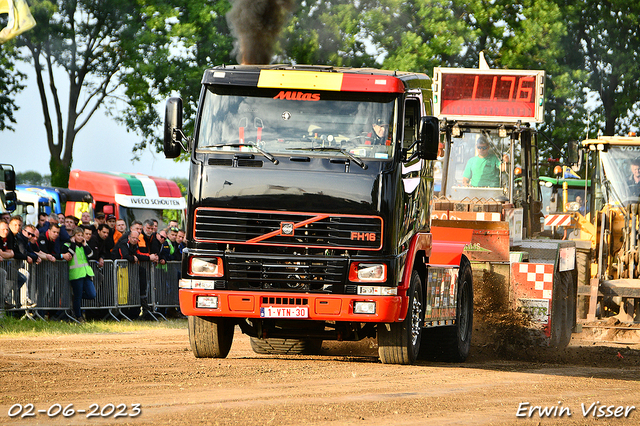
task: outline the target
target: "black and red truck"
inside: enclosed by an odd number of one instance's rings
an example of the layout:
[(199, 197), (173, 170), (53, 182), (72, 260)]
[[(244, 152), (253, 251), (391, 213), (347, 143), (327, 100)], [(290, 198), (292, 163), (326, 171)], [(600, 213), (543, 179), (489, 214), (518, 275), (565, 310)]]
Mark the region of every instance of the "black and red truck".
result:
[(434, 185), (434, 163), (440, 147), (439, 121), (433, 116), (431, 78), (419, 73), (319, 66), (266, 65), (217, 66), (204, 72), (193, 138), (186, 138), (182, 130), (182, 99), (169, 98), (165, 110), (164, 156), (175, 159), (183, 149), (190, 153), (187, 234), (180, 285), (180, 308), (188, 318), (191, 349), (196, 357), (227, 357), (232, 344), (235, 326), (250, 337), (252, 348), (259, 353), (298, 353), (318, 351), (324, 340), (353, 341), (376, 337), (381, 361), (385, 363), (410, 364), (425, 353), (451, 361), (464, 361), (469, 353), (473, 313), (472, 269), (462, 250), (471, 238), (471, 229), (432, 233), (430, 227), (430, 209)]

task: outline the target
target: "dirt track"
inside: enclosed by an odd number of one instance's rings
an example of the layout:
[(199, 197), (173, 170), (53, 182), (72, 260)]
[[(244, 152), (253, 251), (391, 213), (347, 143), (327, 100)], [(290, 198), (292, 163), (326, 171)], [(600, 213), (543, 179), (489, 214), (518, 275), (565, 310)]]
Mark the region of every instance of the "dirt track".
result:
[[(470, 359), (462, 365), (423, 362), (413, 366), (381, 365), (369, 341), (362, 344), (323, 344), (323, 356), (261, 356), (251, 352), (248, 337), (237, 333), (228, 359), (195, 359), (189, 349), (186, 329), (163, 329), (123, 334), (88, 334), (33, 338), (0, 338), (0, 424), (78, 424), (218, 424), (223, 425), (358, 424), (362, 425), (473, 424), (634, 424), (640, 423), (640, 350), (620, 346), (610, 347), (575, 345), (560, 353), (529, 350), (498, 354), (489, 346), (473, 345)], [(122, 413), (134, 413), (133, 404), (140, 404), (141, 412), (136, 418), (107, 416), (87, 417), (86, 413), (64, 418), (61, 414), (54, 418), (46, 414), (46, 410), (56, 411), (55, 403), (89, 411), (91, 404), (98, 404), (108, 414), (109, 404), (123, 404)], [(620, 419), (583, 417), (581, 403), (588, 407), (596, 401), (613, 406), (639, 406)], [(572, 416), (541, 418), (537, 410), (531, 418), (516, 418), (521, 403), (552, 408), (559, 405), (571, 410)], [(8, 417), (10, 408), (34, 403), (35, 417)]]

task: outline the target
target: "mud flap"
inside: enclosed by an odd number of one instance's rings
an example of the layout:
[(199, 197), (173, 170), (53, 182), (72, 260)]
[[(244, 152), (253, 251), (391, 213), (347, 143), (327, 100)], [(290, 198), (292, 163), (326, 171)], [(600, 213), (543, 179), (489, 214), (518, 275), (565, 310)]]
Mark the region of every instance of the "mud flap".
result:
[(550, 345), (557, 348), (564, 348), (570, 343), (572, 332), (575, 326), (576, 298), (576, 289), (573, 284), (575, 280), (573, 271), (565, 271), (563, 272), (555, 271), (554, 277), (553, 294), (553, 302), (551, 312), (550, 337)]

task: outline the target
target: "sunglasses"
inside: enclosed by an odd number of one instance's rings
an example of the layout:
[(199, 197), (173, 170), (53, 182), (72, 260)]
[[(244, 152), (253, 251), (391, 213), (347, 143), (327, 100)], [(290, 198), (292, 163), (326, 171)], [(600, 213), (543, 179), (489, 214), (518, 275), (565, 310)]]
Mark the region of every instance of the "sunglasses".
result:
[(178, 232), (179, 230), (180, 229), (176, 227), (172, 227), (171, 226), (170, 231)]
[(30, 237), (35, 237), (35, 234), (30, 232), (27, 232), (27, 235)]
[(158, 236), (162, 239), (164, 239), (162, 240), (166, 239), (166, 236), (162, 235), (159, 234)]
[(490, 148), (487, 146), (478, 146), (476, 147), (480, 150), (486, 150)]

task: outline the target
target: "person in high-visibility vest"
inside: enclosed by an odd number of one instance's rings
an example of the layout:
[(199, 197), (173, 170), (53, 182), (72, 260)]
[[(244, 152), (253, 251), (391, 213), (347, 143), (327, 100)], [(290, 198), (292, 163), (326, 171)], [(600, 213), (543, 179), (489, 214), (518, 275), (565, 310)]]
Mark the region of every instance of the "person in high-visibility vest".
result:
[(69, 253), (73, 256), (69, 262), (69, 279), (73, 292), (73, 312), (76, 319), (81, 322), (84, 321), (81, 310), (82, 299), (93, 299), (97, 296), (94, 284), (92, 280), (94, 273), (88, 262), (88, 258), (92, 255), (92, 251), (85, 238), (83, 229), (78, 226), (74, 231), (70, 242), (65, 243), (62, 248), (63, 253)]

